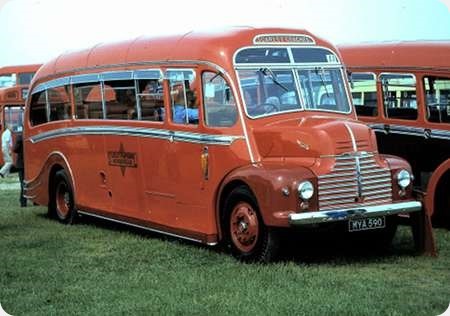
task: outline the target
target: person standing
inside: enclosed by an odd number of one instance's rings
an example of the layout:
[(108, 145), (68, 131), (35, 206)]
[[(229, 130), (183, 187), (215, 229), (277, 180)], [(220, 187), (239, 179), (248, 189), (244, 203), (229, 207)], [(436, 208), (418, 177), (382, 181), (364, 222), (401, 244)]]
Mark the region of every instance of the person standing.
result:
[(4, 164), (2, 168), (0, 170), (0, 175), (2, 178), (8, 176), (10, 172), (10, 170), (12, 166), (12, 157), (11, 153), (12, 147), (12, 137), (11, 128), (10, 124), (6, 124), (6, 128), (2, 134), (1, 141), (2, 141), (1, 145), (2, 149)]
[(18, 172), (21, 190), (20, 193), (20, 206), (22, 207), (26, 207), (27, 205), (27, 199), (23, 196), (24, 190), (24, 172), (23, 151), (23, 141), (22, 134), (19, 134), (16, 139), (13, 149), (13, 152), (17, 154), (16, 158), (16, 162), (15, 166)]

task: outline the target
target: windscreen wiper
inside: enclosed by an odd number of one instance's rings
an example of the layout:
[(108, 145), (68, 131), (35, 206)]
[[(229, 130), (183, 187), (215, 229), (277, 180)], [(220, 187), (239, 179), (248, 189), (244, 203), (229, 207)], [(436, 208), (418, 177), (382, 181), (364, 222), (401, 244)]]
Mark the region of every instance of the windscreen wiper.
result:
[(287, 92), (289, 91), (289, 90), (286, 86), (279, 82), (272, 70), (268, 68), (260, 68), (259, 71), (266, 76), (270, 76), (271, 80), (277, 85)]
[(325, 90), (327, 97), (330, 97), (330, 93), (329, 95), (327, 88), (323, 75), (324, 75), (324, 71), (323, 67), (316, 67), (315, 69), (315, 73), (320, 76), (321, 82)]

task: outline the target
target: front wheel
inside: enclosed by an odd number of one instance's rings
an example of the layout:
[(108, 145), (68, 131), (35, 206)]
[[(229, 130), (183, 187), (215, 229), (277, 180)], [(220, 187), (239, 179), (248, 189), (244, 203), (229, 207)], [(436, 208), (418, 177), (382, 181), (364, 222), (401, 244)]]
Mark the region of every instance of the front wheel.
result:
[(51, 190), (49, 205), (49, 214), (57, 218), (61, 222), (66, 224), (70, 224), (74, 223), (77, 216), (77, 213), (74, 206), (74, 198), (72, 186), (66, 173), (64, 170), (59, 170), (61, 171), (56, 172), (54, 181)]
[(275, 258), (279, 247), (279, 240), (277, 232), (265, 225), (259, 212), (258, 205), (254, 196), (246, 186), (240, 186), (233, 190), (228, 197), (225, 203), (225, 215), (223, 219), (224, 225), (224, 234), (226, 242), (231, 249), (232, 254), (238, 259), (247, 262), (270, 262)]

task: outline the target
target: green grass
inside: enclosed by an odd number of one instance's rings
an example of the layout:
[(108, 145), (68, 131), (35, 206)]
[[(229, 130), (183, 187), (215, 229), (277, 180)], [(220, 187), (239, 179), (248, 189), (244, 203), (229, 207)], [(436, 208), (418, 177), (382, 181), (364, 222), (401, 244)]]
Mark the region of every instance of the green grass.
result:
[(241, 264), (224, 252), (194, 244), (96, 220), (84, 220), (75, 226), (64, 226), (46, 217), (46, 209), (42, 207), (18, 208), (18, 191), (0, 191), (0, 303), (8, 313), (14, 315), (166, 315), (228, 315), (439, 315), (446, 309), (450, 300), (450, 232), (446, 230), (435, 230), (440, 254), (438, 258), (415, 256), (409, 228), (403, 227), (398, 231), (391, 249), (387, 252), (374, 254), (368, 251), (338, 247), (331, 241), (317, 244), (320, 250), (312, 250), (300, 241), (290, 246), (282, 261), (269, 265)]

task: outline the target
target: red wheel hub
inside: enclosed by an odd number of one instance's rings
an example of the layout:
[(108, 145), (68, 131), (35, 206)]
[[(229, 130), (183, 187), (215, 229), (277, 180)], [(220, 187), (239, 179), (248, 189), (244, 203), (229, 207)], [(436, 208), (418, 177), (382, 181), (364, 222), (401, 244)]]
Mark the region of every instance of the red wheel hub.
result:
[(259, 224), (258, 217), (256, 212), (251, 205), (245, 202), (239, 202), (233, 209), (230, 220), (230, 224), (231, 236), (233, 243), (240, 251), (245, 252), (250, 252), (255, 246), (257, 242), (259, 231)]
[(70, 209), (70, 194), (67, 187), (66, 183), (62, 182), (58, 184), (56, 191), (56, 202), (57, 212), (60, 213), (61, 217), (65, 218), (69, 213)]

